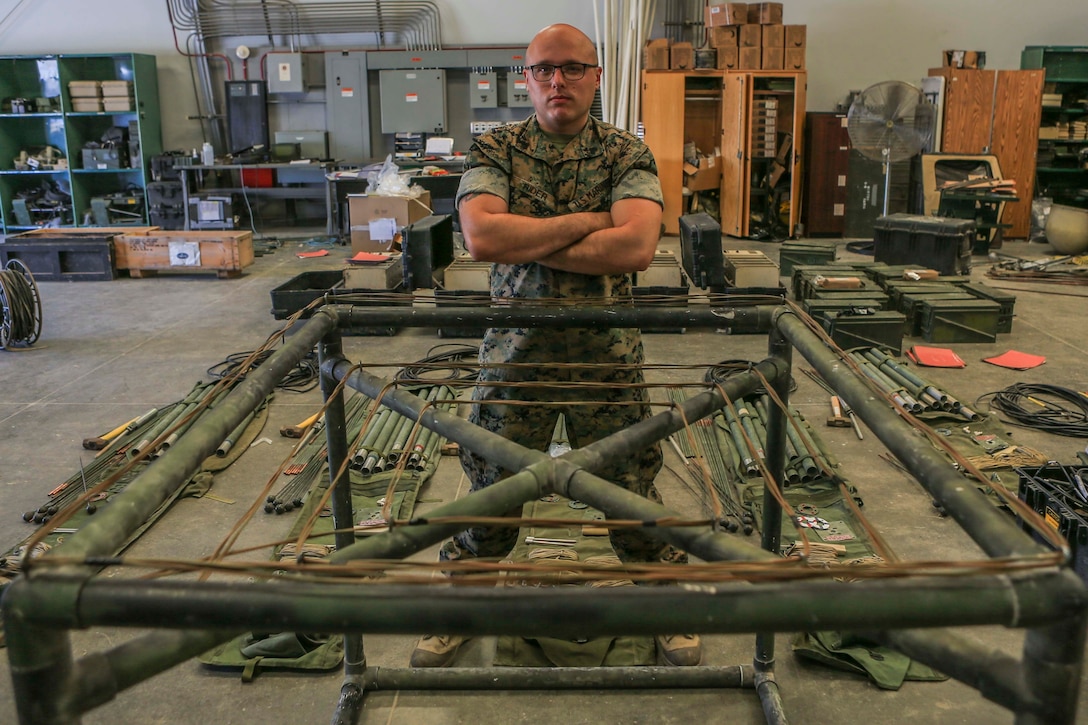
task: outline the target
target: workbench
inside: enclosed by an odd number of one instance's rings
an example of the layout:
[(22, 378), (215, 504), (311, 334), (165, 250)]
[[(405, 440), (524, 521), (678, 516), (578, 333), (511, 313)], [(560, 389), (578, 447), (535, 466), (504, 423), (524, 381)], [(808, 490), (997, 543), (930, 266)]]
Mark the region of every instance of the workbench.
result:
[[(333, 188), (326, 176), (335, 168), (335, 161), (309, 161), (305, 162), (294, 162), (243, 164), (219, 163), (209, 165), (177, 166), (182, 186), (182, 201), (185, 212), (185, 230), (192, 229), (189, 215), (190, 199), (198, 190), (211, 191), (221, 194), (241, 195), (250, 199), (259, 198), (275, 198), (290, 201), (302, 199), (324, 201), (326, 214), (326, 233), (331, 236), (337, 235), (335, 202), (333, 196)], [(242, 183), (243, 172), (257, 172), (268, 169), (276, 176), (272, 186), (258, 186), (252, 183)], [(212, 187), (203, 187), (206, 177), (215, 176), (217, 182), (226, 184)]]

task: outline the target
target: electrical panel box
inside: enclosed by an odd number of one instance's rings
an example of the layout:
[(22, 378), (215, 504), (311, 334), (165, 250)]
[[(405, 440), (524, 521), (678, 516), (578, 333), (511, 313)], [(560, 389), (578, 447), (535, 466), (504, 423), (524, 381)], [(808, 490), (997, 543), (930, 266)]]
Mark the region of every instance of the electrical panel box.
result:
[(498, 107), (497, 78), (497, 72), (474, 72), (469, 74), (469, 94), (470, 108), (494, 108)]
[(369, 96), (367, 77), (368, 70), (367, 53), (362, 51), (339, 51), (325, 53), (326, 102), (326, 122), (329, 135), (329, 157), (344, 162), (361, 164), (371, 158), (371, 126)]
[(269, 147), (269, 126), (266, 85), (260, 81), (233, 81), (226, 81), (226, 97), (229, 144), (228, 152), (234, 154), (256, 146)]
[(511, 70), (506, 73), (506, 105), (511, 108), (531, 107), (531, 102), (529, 98), (528, 85), (525, 75), (520, 71)]
[(269, 53), (266, 58), (268, 92), (272, 94), (283, 93), (302, 93), (308, 90), (303, 71), (303, 60), (304, 56), (300, 53)]
[(445, 70), (439, 69), (415, 70), (381, 70), (379, 75), (382, 134), (401, 132), (442, 133), (447, 129), (446, 84)]

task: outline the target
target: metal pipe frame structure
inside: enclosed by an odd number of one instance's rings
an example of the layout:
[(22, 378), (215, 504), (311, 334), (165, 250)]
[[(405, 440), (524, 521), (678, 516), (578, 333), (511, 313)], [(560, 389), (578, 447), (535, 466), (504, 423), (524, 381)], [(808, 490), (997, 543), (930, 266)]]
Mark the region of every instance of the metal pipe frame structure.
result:
[[(330, 469), (335, 476), (347, 454), (341, 381), (457, 444), (483, 453), (518, 474), (432, 511), (431, 522), (421, 518), (358, 541), (349, 533), (339, 536), (330, 563), (408, 557), (464, 528), (438, 518), (499, 516), (515, 506), (552, 492), (585, 502), (613, 518), (656, 522), (675, 513), (594, 475), (607, 462), (664, 438), (760, 386), (764, 377), (786, 404), (792, 351), (802, 355), (991, 558), (1045, 557), (1047, 550), (995, 507), (946, 460), (910, 430), (886, 401), (879, 399), (799, 317), (784, 307), (422, 308), (327, 306), (318, 309), (284, 344), (123, 492), (115, 503), (48, 554), (83, 564), (34, 565), (4, 590), (2, 603), (14, 692), (20, 725), (67, 725), (131, 687), (245, 631), (320, 631), (345, 633), (345, 677), (332, 722), (355, 723), (367, 692), (378, 689), (523, 689), (743, 687), (756, 689), (769, 723), (786, 722), (774, 670), (774, 633), (812, 629), (863, 631), (978, 690), (983, 696), (1013, 711), (1019, 725), (1073, 723), (1085, 645), (1088, 590), (1069, 567), (995, 568), (992, 574), (871, 578), (845, 585), (829, 579), (810, 578), (748, 582), (732, 578), (695, 587), (554, 588), (434, 587), (422, 598), (418, 585), (370, 583), (328, 583), (277, 577), (275, 582), (122, 580), (95, 577), (99, 568), (118, 562), (111, 554), (198, 466), (315, 344), (320, 351)], [(557, 458), (513, 444), (350, 364), (343, 356), (339, 328), (377, 325), (401, 327), (572, 326), (660, 326), (768, 332), (769, 356), (759, 364), (627, 430)], [(362, 634), (416, 634), (430, 630), (452, 634), (575, 637), (683, 633), (756, 633), (753, 665), (682, 668), (456, 668), (429, 670), (367, 667)], [(768, 492), (760, 547), (707, 526), (655, 526), (646, 531), (709, 562), (778, 562), (781, 510)], [(123, 645), (74, 660), (69, 630), (96, 626), (127, 626), (153, 630)], [(1027, 630), (1020, 659), (986, 649), (947, 627), (996, 624)], [(776, 407), (767, 426), (767, 465), (771, 476), (782, 482), (787, 420)], [(333, 510), (337, 529), (350, 530), (353, 521), (347, 486), (334, 488)]]

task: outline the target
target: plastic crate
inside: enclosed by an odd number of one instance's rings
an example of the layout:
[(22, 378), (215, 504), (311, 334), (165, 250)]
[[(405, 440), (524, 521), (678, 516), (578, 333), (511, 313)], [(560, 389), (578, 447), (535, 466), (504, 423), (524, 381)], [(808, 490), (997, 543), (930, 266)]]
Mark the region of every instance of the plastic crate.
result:
[[(1077, 493), (1075, 485), (1066, 476), (1072, 477), (1072, 471), (1084, 469), (1078, 465), (1049, 465), (1044, 467), (1018, 469), (1019, 477), (1018, 497), (1043, 518), (1045, 522), (1061, 535), (1069, 544), (1071, 556), (1070, 563), (1075, 572), (1088, 583), (1088, 501)], [(1041, 543), (1046, 543), (1043, 537), (1026, 525), (1021, 518), (1022, 527)]]
[[(272, 311), (275, 320), (286, 319), (316, 300), (328, 295), (331, 303), (348, 301), (336, 299), (355, 294), (382, 294), (389, 295), (390, 290), (345, 289), (343, 285), (343, 272), (339, 270), (322, 270), (302, 273), (271, 291)], [(361, 326), (341, 329), (342, 334), (346, 336), (391, 336), (396, 334), (397, 327), (375, 327)], [(406, 294), (403, 299), (391, 299), (367, 301), (368, 306), (412, 305), (412, 298)], [(308, 318), (311, 313), (305, 313), (302, 318)]]
[(918, 264), (937, 271), (942, 275), (966, 274), (970, 271), (972, 246), (976, 233), (976, 223), (972, 220), (920, 216), (907, 214), (894, 214), (878, 218), (874, 223), (874, 260), (892, 265), (905, 264)]

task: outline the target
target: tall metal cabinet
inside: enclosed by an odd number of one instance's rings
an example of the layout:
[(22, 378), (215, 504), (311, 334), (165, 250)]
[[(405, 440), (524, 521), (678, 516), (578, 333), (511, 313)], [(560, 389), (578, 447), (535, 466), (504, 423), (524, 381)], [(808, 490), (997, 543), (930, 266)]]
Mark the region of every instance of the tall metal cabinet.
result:
[[(150, 157), (163, 153), (155, 56), (131, 53), (104, 54), (23, 56), (0, 56), (0, 227), (7, 234), (48, 224), (64, 226), (96, 226), (91, 212), (93, 199), (127, 191), (142, 194), (150, 178)], [(109, 107), (125, 107), (129, 110), (78, 110), (69, 86), (70, 82), (129, 81), (131, 104), (118, 97)], [(88, 144), (101, 144), (102, 137), (113, 128), (124, 129), (129, 142), (116, 149), (118, 161), (115, 165), (112, 158), (84, 165), (83, 150)], [(44, 163), (33, 158), (48, 146), (59, 151)], [(130, 220), (133, 224), (147, 224), (146, 205), (143, 214)]]
[(799, 172), (805, 102), (806, 77), (805, 72), (692, 70), (688, 71), (643, 71), (642, 117), (645, 141), (655, 156), (664, 197), (664, 220), (666, 233), (679, 234), (679, 217), (685, 213), (683, 154), (685, 143), (693, 142), (705, 154), (716, 148), (721, 152), (720, 208), (722, 232), (744, 238), (767, 226), (766, 217), (772, 214), (781, 219), (779, 236), (792, 236), (798, 220), (801, 183)]

